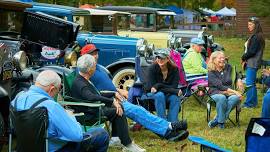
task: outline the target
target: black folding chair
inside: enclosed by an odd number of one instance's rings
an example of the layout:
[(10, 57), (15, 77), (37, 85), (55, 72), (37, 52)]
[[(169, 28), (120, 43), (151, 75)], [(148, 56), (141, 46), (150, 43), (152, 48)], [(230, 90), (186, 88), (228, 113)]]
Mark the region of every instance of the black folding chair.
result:
[(10, 106), (10, 127), (11, 131), (9, 137), (9, 152), (13, 151), (12, 150), (12, 134), (16, 134), (16, 152), (41, 152), (48, 151), (48, 135), (47, 131), (48, 125), (48, 113), (46, 108), (44, 107), (35, 107), (38, 105), (42, 102), (48, 99), (42, 98), (34, 104), (27, 110), (17, 111), (16, 107), (17, 103), (16, 101), (14, 107)]

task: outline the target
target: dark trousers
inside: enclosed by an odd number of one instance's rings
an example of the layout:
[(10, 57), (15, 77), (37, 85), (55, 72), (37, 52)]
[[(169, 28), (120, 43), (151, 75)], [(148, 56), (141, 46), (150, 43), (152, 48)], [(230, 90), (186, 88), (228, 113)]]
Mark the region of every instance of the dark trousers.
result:
[(119, 137), (119, 140), (120, 138), (122, 144), (125, 146), (131, 143), (132, 142), (129, 136), (128, 129), (128, 125), (126, 117), (124, 114), (122, 116), (118, 116), (116, 113), (116, 108), (112, 107), (105, 107), (104, 106), (102, 115), (107, 117), (108, 119), (112, 124), (112, 137)]
[(59, 152), (94, 152), (92, 151), (99, 152), (106, 152), (108, 148), (109, 142), (109, 136), (107, 132), (102, 128), (91, 128), (85, 133), (84, 134), (84, 138), (82, 142), (68, 142), (65, 146), (58, 150), (56, 151)]

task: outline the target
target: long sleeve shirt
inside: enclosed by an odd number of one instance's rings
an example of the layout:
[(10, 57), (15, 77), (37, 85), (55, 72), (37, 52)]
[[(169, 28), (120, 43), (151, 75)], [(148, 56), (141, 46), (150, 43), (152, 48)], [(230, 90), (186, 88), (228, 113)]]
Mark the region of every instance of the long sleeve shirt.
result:
[(223, 91), (225, 91), (229, 88), (232, 88), (232, 79), (231, 75), (232, 71), (232, 67), (228, 64), (226, 64), (223, 70), (219, 72), (220, 71), (209, 71), (208, 76), (208, 80), (209, 92), (211, 95), (215, 94), (219, 94)]
[(161, 91), (165, 93), (172, 93), (177, 94), (179, 89), (178, 90), (176, 89), (178, 85), (179, 81), (179, 75), (178, 68), (169, 66), (168, 69), (168, 73), (166, 78), (164, 81), (163, 76), (161, 70), (158, 64), (152, 64), (148, 69), (147, 82), (146, 89), (147, 93), (153, 87), (159, 91)]
[(113, 101), (113, 99), (111, 98), (101, 96), (98, 91), (95, 87), (95, 86), (90, 84), (90, 82), (83, 77), (79, 74), (78, 74), (73, 82), (71, 89), (71, 93), (72, 97), (85, 100), (89, 102), (93, 102), (100, 101), (103, 103), (104, 103), (109, 106), (112, 105)]
[(209, 71), (207, 69), (203, 67), (203, 64), (204, 60), (201, 54), (201, 53), (196, 52), (196, 51), (191, 48), (186, 52), (186, 53), (183, 60), (183, 66), (186, 73), (191, 74), (205, 74)]
[(26, 92), (18, 95), (11, 103), (12, 106), (14, 106), (15, 100), (16, 98), (17, 102), (17, 107), (13, 107), (18, 111), (25, 110), (29, 109), (35, 102), (43, 98), (48, 98), (48, 100), (46, 100), (38, 105), (37, 107), (46, 107), (48, 111), (49, 123), (48, 128), (49, 150), (51, 152), (53, 152), (59, 149), (64, 146), (67, 142), (71, 141), (74, 142), (78, 142), (82, 141), (83, 137), (83, 133), (80, 124), (76, 120), (74, 116), (71, 116), (66, 113), (64, 109), (61, 105), (54, 101), (54, 99), (49, 96), (47, 92), (46, 92), (42, 89), (34, 85), (30, 87), (30, 89)]
[(241, 56), (242, 60), (247, 61), (247, 66), (253, 68), (259, 68), (260, 66), (263, 54), (263, 52), (264, 46), (260, 45), (262, 44), (260, 39), (259, 39), (257, 35), (253, 35), (249, 38), (248, 42), (248, 46), (247, 44), (246, 52)]

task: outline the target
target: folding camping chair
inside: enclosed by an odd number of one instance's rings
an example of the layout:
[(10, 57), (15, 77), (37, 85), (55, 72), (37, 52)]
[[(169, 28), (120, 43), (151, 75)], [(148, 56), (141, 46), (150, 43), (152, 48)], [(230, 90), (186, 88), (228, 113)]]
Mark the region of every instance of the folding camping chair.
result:
[[(106, 121), (106, 117), (102, 117), (101, 115), (102, 109), (105, 105), (105, 104), (98, 101), (89, 103), (85, 100), (83, 100), (71, 97), (71, 87), (74, 80), (76, 76), (76, 72), (74, 70), (73, 72), (67, 75), (64, 72), (63, 75), (63, 83), (62, 96), (63, 100), (58, 101), (61, 105), (75, 110), (75, 112), (78, 112), (79, 114), (81, 108), (85, 108), (86, 107), (90, 108), (94, 108), (98, 109), (98, 114), (97, 118), (91, 120), (93, 120), (94, 121), (90, 121), (88, 118), (86, 122), (86, 120), (85, 115), (78, 115), (76, 118), (80, 123), (84, 125), (84, 129), (85, 131), (90, 127), (103, 127), (104, 125), (103, 121), (104, 122)], [(109, 131), (109, 128), (106, 122), (105, 125), (108, 131)]]
[[(228, 118), (231, 123), (235, 126), (240, 126), (240, 121), (239, 117), (240, 117), (241, 108), (240, 103), (235, 107), (236, 114), (235, 115), (235, 122), (230, 118)], [(215, 101), (209, 96), (208, 96), (207, 103), (207, 119), (206, 119), (208, 123), (210, 121), (212, 106), (215, 105)], [(232, 75), (231, 73), (232, 81), (232, 85), (233, 83), (232, 87), (235, 91), (236, 89), (237, 77), (236, 66), (233, 66), (232, 69)], [(246, 93), (249, 88), (251, 88), (251, 86), (246, 86), (243, 91), (242, 94), (243, 96)], [(201, 88), (202, 90), (206, 92), (206, 94), (209, 95), (208, 90), (205, 88)]]
[(227, 149), (222, 148), (215, 144), (201, 137), (193, 136), (189, 136), (188, 139), (193, 142), (199, 144), (200, 144), (200, 152), (230, 152), (230, 150), (225, 150)]
[(270, 118), (251, 118), (246, 131), (245, 136), (246, 146), (245, 151), (248, 152), (261, 152), (261, 151), (265, 152), (269, 152), (270, 150)]
[[(10, 129), (15, 131), (17, 142), (16, 151), (26, 151), (30, 152), (39, 151), (48, 151), (48, 140), (47, 136), (48, 120), (48, 116), (47, 109), (44, 107), (38, 107), (36, 108), (37, 105), (46, 100), (46, 98), (43, 98), (35, 103), (31, 108), (27, 110), (19, 111), (16, 110), (16, 106), (17, 104), (15, 102), (15, 107), (14, 109), (11, 105), (10, 110)], [(12, 133), (14, 132), (10, 132), (9, 139), (9, 152), (11, 152), (12, 140)]]

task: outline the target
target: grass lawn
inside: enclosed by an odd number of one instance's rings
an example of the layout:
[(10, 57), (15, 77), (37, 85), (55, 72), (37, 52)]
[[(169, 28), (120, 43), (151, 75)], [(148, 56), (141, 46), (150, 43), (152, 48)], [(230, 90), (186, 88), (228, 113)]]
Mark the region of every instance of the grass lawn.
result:
[[(233, 151), (240, 152), (245, 151), (245, 131), (249, 122), (250, 118), (255, 117), (259, 117), (261, 112), (262, 99), (263, 95), (260, 90), (261, 85), (258, 85), (258, 107), (253, 109), (242, 109), (240, 116), (240, 127), (234, 127), (229, 121), (225, 125), (225, 129), (223, 130), (217, 128), (211, 129), (208, 128), (206, 120), (206, 108), (202, 106), (192, 97), (188, 99), (185, 103), (184, 111), (184, 115), (188, 122), (188, 128), (190, 135), (194, 135), (203, 137), (208, 140), (213, 142), (222, 147)], [(165, 140), (161, 140), (158, 136), (151, 132), (145, 129), (141, 130), (143, 131), (137, 132), (130, 132), (132, 139), (138, 144), (150, 152), (171, 152), (184, 151), (191, 152), (195, 151), (199, 151), (199, 145), (194, 145), (189, 141), (187, 140), (179, 142), (169, 142)], [(221, 44), (225, 47), (225, 54), (230, 57), (229, 60), (230, 63), (236, 65), (239, 70), (240, 68), (240, 59), (243, 49), (244, 39), (234, 38), (216, 38), (215, 41)], [(270, 59), (270, 41), (266, 41), (266, 48), (264, 54), (264, 59)], [(233, 110), (230, 117), (235, 121), (235, 110)], [(120, 151), (120, 149), (114, 148), (110, 148), (109, 151), (113, 152)], [(213, 118), (215, 114), (215, 108), (212, 112), (211, 117)]]

